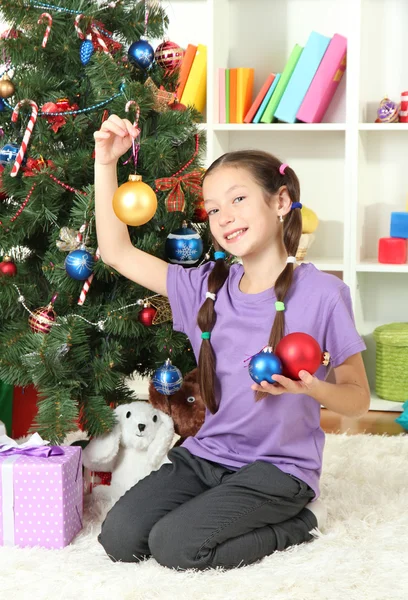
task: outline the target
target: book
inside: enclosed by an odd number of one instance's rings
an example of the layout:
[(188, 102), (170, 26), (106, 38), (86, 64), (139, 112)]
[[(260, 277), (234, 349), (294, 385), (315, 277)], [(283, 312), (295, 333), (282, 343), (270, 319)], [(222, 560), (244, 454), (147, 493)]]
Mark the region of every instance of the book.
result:
[(275, 78), (275, 74), (271, 73), (268, 76), (251, 106), (244, 118), (244, 123), (252, 123), (253, 120), (267, 93)]
[(296, 44), (293, 49), (282, 73), (278, 84), (269, 102), (261, 119), (261, 123), (272, 123), (276, 109), (280, 101), (288, 83), (296, 65), (302, 53), (303, 49), (300, 45)]
[(230, 119), (230, 123), (237, 123), (237, 110), (236, 112), (237, 106), (237, 68), (230, 68), (230, 92), (229, 101)]
[(270, 100), (279, 82), (281, 75), (279, 72), (275, 77), (268, 91), (257, 112), (253, 120), (254, 123), (259, 123)]
[(192, 44), (188, 44), (187, 48), (185, 51), (181, 65), (179, 73), (178, 84), (176, 92), (178, 101), (181, 99), (195, 56), (198, 47)]
[(226, 77), (225, 68), (218, 68), (218, 91), (219, 89), (218, 98), (218, 123), (226, 123)]
[(277, 108), (273, 116), (278, 120), (288, 123), (295, 123), (297, 113), (324, 56), (330, 42), (330, 38), (314, 31), (312, 31), (295, 67)]
[(306, 123), (320, 123), (332, 99), (346, 68), (347, 39), (339, 34), (335, 34), (332, 39), (309, 88), (297, 113), (297, 119)]
[(237, 68), (237, 89), (236, 112), (236, 123), (244, 123), (244, 118), (251, 105), (253, 93), (254, 75), (254, 68)]
[(204, 111), (206, 100), (207, 59), (207, 49), (206, 45), (198, 44), (196, 53), (184, 90), (182, 97), (180, 102), (186, 106), (193, 106), (197, 111), (202, 112)]
[(225, 74), (226, 78), (225, 79), (225, 103), (226, 123), (230, 123), (230, 69), (226, 69)]

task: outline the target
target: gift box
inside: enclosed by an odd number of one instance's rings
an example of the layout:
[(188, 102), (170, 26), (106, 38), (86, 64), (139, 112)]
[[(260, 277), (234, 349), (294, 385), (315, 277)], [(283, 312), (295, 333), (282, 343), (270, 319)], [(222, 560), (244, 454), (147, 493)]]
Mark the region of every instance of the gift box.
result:
[(90, 494), (95, 487), (101, 486), (111, 486), (111, 481), (112, 473), (108, 472), (94, 471), (84, 467), (83, 473), (84, 481), (84, 494)]
[(62, 548), (69, 544), (82, 527), (83, 503), (82, 450), (79, 446), (51, 446), (27, 447), (28, 443), (5, 450), (4, 437), (0, 441), (0, 545), (13, 545), (23, 547), (39, 546), (51, 549)]

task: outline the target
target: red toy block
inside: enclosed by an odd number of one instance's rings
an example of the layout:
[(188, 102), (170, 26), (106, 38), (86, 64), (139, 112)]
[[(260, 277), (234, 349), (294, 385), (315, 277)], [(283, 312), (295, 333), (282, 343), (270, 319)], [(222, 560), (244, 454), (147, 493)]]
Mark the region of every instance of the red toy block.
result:
[(404, 264), (407, 260), (407, 239), (399, 238), (380, 238), (378, 248), (378, 259), (379, 263), (388, 264)]

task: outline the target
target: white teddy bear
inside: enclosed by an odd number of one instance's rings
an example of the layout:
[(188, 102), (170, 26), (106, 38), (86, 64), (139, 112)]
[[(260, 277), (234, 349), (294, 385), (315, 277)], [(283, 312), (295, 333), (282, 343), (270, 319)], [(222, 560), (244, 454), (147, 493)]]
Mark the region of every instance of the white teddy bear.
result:
[(174, 425), (171, 417), (144, 401), (137, 401), (118, 406), (114, 411), (117, 422), (111, 432), (91, 440), (83, 452), (83, 463), (85, 467), (93, 471), (106, 471), (112, 473), (110, 492), (111, 497), (119, 497), (151, 472), (158, 469), (164, 462), (168, 462), (167, 453), (172, 445), (174, 434)]

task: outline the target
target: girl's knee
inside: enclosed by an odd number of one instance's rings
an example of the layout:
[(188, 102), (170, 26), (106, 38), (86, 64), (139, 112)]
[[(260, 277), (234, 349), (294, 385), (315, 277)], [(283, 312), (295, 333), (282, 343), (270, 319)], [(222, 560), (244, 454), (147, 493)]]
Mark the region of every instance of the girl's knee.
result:
[(194, 541), (190, 539), (189, 532), (178, 525), (172, 518), (171, 512), (155, 524), (150, 532), (148, 540), (148, 544), (152, 557), (161, 565), (170, 568), (182, 570), (193, 568), (201, 568), (197, 550), (194, 546)]
[(110, 511), (102, 525), (101, 532), (98, 537), (98, 540), (111, 560), (125, 562), (138, 562), (145, 559), (150, 553), (147, 544), (147, 534), (143, 534), (141, 526), (137, 519), (131, 523), (128, 519), (124, 519), (119, 510), (117, 513)]

